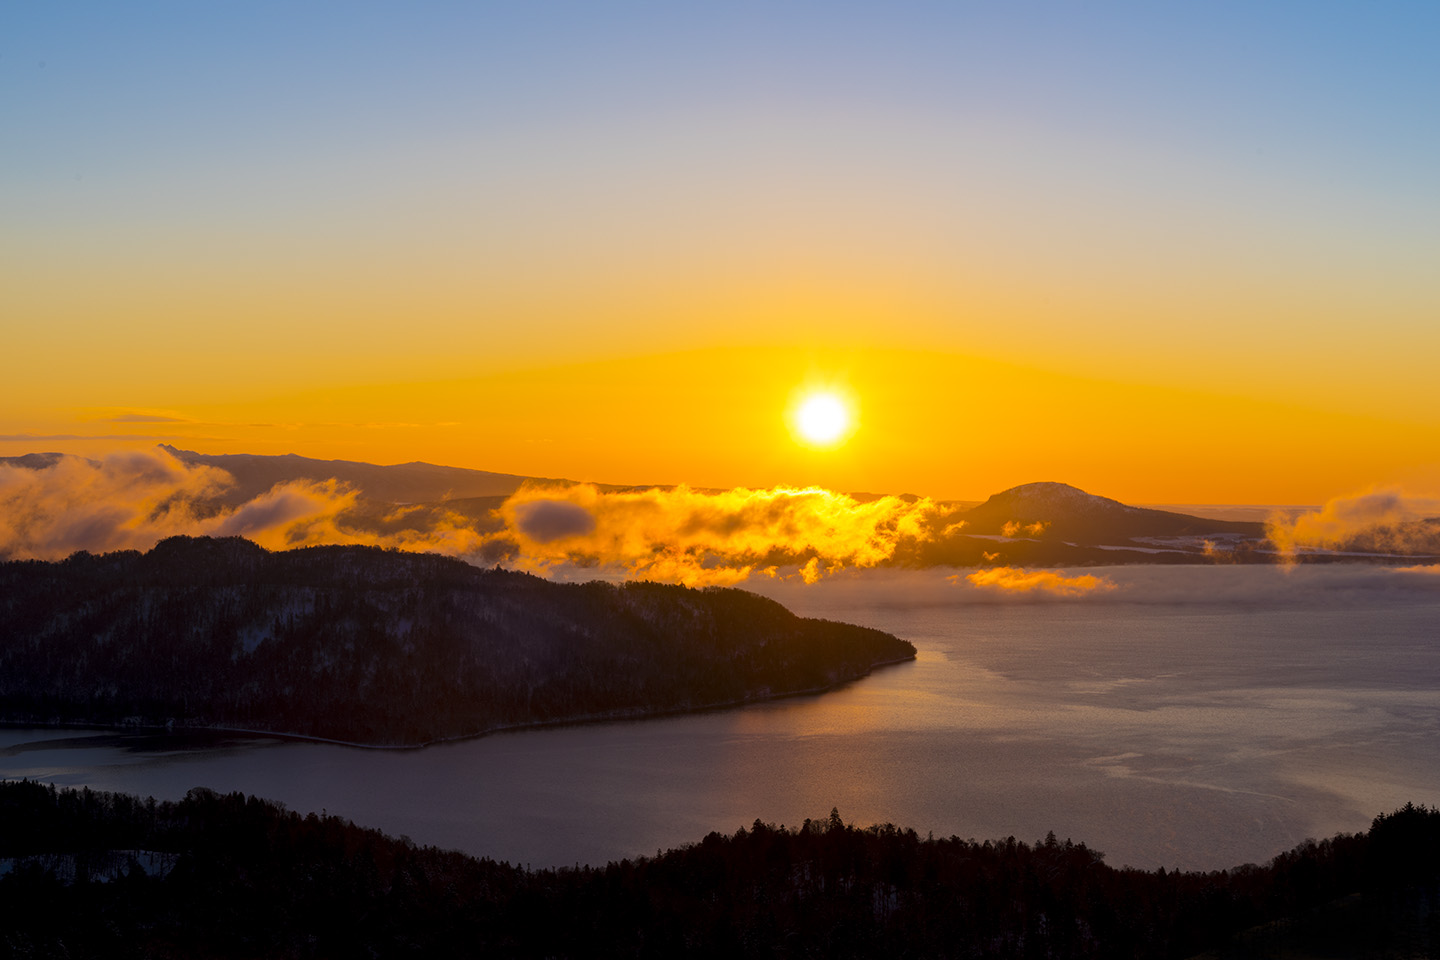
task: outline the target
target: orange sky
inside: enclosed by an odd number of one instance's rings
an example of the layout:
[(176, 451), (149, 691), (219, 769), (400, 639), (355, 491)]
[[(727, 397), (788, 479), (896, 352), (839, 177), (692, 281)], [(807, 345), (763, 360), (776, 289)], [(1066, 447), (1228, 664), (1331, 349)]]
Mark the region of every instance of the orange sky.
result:
[[(390, 462), (420, 460), (538, 476), (632, 484), (681, 482), (710, 487), (818, 484), (848, 491), (905, 492), (972, 500), (1023, 482), (1052, 478), (1130, 502), (1312, 503), (1383, 480), (1422, 490), (1437, 479), (1430, 457), (1440, 437), (1437, 424), (1338, 411), (1261, 397), (1102, 380), (944, 353), (896, 349), (714, 348), (490, 373), (486, 376), (426, 382), (322, 385), (290, 388), (193, 385), (193, 403), (106, 406), (103, 382), (71, 394), (71, 405), (54, 408), (53, 432), (105, 438), (12, 440), (8, 447), (98, 454), (118, 446), (150, 446), (161, 440), (205, 452), (299, 453), (312, 457)], [(811, 386), (839, 388), (855, 399), (859, 422), (851, 439), (836, 449), (818, 449), (797, 443), (783, 416), (799, 391)], [(131, 389), (138, 399), (160, 401), (176, 393), (172, 380)]]
[[(1131, 502), (1314, 503), (1379, 484), (1440, 493), (1440, 286), (1435, 283), (1440, 145), (1423, 92), (1436, 88), (1427, 14), (1373, 18), (1359, 12), (1119, 9), (1042, 17), (966, 4), (887, 16), (855, 9), (672, 11), (609, 19), (572, 6), (570, 20), (482, 7), (415, 18), (397, 7), (360, 16), (319, 4), (275, 30), (274, 10), (56, 16), (37, 8), (0, 14), (0, 116), (15, 147), (0, 158), (0, 300), (5, 376), (0, 379), (0, 456), (45, 450), (90, 454), (163, 442), (204, 452), (286, 453), (381, 462), (420, 460), (513, 473), (611, 482), (766, 487), (782, 483), (975, 500), (1024, 481), (1059, 480)], [(852, 393), (861, 420), (849, 443), (826, 451), (795, 444), (784, 418), (797, 389), (830, 382)]]

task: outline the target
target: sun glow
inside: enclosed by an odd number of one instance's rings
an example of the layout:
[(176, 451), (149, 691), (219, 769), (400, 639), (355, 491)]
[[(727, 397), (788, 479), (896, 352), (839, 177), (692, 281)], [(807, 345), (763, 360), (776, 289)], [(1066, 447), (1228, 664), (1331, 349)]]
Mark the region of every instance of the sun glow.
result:
[(813, 391), (803, 395), (793, 409), (791, 416), (793, 430), (799, 440), (813, 447), (834, 447), (845, 441), (854, 430), (854, 417), (850, 404), (840, 395), (831, 391)]

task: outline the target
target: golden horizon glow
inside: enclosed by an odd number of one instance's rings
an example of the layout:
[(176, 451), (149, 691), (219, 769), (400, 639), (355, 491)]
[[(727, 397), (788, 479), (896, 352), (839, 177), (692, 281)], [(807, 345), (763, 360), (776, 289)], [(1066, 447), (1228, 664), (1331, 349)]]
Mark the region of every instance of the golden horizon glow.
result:
[[(863, 348), (721, 347), (525, 367), (454, 380), (356, 381), (283, 389), (264, 384), (67, 384), (64, 393), (33, 391), (0, 411), (0, 456), (50, 451), (98, 457), (115, 450), (148, 450), (161, 443), (209, 454), (284, 454), (385, 464), (417, 461), (534, 477), (626, 485), (681, 484), (707, 489), (823, 486), (835, 490), (977, 501), (1020, 483), (1052, 479), (1134, 504), (1313, 504), (1378, 485), (1399, 487), (1418, 497), (1440, 493), (1440, 471), (1429, 452), (1440, 448), (1440, 421), (1418, 408), (1402, 419), (1262, 399), (1240, 391), (1202, 390), (1081, 376), (957, 353), (876, 346)], [(809, 394), (822, 389), (864, 404), (863, 426), (844, 443), (822, 451), (800, 441), (791, 415)]]

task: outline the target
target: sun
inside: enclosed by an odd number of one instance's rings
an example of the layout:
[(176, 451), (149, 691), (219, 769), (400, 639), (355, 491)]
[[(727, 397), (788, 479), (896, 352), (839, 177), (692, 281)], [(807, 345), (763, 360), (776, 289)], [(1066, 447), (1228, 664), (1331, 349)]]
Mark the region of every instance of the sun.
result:
[(801, 396), (791, 413), (792, 428), (799, 440), (810, 446), (824, 448), (837, 446), (848, 438), (854, 429), (854, 416), (850, 404), (838, 393), (829, 390), (808, 392)]

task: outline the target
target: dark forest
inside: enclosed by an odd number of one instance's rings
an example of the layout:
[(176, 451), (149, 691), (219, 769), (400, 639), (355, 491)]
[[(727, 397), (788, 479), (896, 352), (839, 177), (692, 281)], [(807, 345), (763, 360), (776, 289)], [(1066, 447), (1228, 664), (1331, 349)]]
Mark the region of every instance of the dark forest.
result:
[(0, 785), (0, 948), (13, 957), (315, 957), (406, 956), (1183, 958), (1207, 951), (1218, 957), (1299, 956), (1433, 956), (1440, 945), (1440, 811), (1410, 805), (1375, 819), (1368, 832), (1304, 843), (1264, 864), (1206, 873), (1113, 869), (1098, 851), (1051, 834), (1034, 842), (925, 837), (889, 824), (857, 829), (836, 813), (789, 827), (760, 822), (660, 854), (598, 866), (534, 871), (395, 839), (335, 817), (291, 812), (265, 800), (196, 788), (178, 803), (11, 781)]

